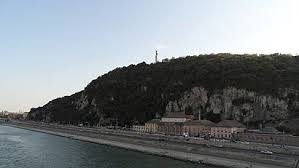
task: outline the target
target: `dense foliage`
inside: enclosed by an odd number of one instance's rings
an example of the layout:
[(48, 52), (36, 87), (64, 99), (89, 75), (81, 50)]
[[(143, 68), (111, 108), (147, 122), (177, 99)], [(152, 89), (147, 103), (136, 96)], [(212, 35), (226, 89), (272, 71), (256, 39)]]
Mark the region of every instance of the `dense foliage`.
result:
[[(118, 68), (94, 80), (82, 91), (71, 96), (57, 99), (52, 101), (43, 107), (32, 109), (29, 116), (30, 119), (66, 122), (87, 122), (94, 124), (101, 122), (105, 124), (106, 119), (110, 119), (107, 123), (116, 122), (121, 125), (130, 124), (137, 122), (142, 123), (152, 118), (156, 115), (163, 115), (167, 103), (180, 97), (184, 91), (196, 86), (202, 86), (211, 90), (220, 89), (230, 86), (256, 91), (262, 94), (270, 94), (274, 95), (278, 93), (279, 88), (299, 88), (299, 57), (288, 55), (275, 54), (269, 55), (237, 55), (225, 54), (217, 54), (193, 56), (189, 56), (184, 58), (172, 59), (167, 62), (162, 62), (154, 64), (141, 63), (137, 65), (131, 65), (127, 67)], [(79, 108), (78, 101), (83, 94), (89, 102), (83, 109)], [(252, 100), (236, 100), (236, 104)], [(295, 111), (292, 115), (298, 117), (296, 110), (292, 110)], [(211, 114), (206, 117), (216, 117)], [(299, 97), (291, 97), (295, 100)]]

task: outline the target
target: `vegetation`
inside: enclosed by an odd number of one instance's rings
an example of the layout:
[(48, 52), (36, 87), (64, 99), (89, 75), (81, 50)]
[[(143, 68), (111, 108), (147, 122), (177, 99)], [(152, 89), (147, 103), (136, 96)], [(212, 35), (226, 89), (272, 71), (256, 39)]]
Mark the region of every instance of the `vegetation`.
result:
[[(299, 57), (288, 55), (277, 54), (265, 55), (237, 55), (224, 53), (222, 54), (217, 54), (193, 56), (188, 56), (184, 58), (172, 59), (167, 62), (152, 64), (141, 63), (137, 65), (131, 65), (127, 67), (118, 68), (92, 81), (83, 91), (70, 96), (53, 100), (43, 107), (32, 109), (29, 115), (29, 119), (62, 122), (71, 122), (76, 123), (88, 121), (91, 124), (96, 124), (100, 121), (109, 124), (112, 122), (122, 125), (129, 125), (136, 121), (143, 123), (157, 115), (163, 115), (166, 105), (170, 100), (174, 100), (182, 96), (183, 92), (197, 86), (203, 86), (209, 90), (220, 89), (230, 86), (238, 88), (243, 88), (263, 94), (269, 94), (276, 95), (280, 88), (290, 88), (299, 89)], [(83, 104), (78, 103), (83, 94), (86, 97), (88, 104), (81, 109), (78, 107)], [(210, 117), (216, 120), (220, 120), (219, 116), (212, 114), (205, 114), (206, 118)], [(292, 111), (292, 116), (299, 116), (298, 108)], [(233, 102), (237, 104), (251, 100), (244, 99)], [(111, 122), (104, 122), (109, 118)], [(188, 113), (192, 113), (189, 108)], [(298, 97), (292, 97), (294, 100)]]

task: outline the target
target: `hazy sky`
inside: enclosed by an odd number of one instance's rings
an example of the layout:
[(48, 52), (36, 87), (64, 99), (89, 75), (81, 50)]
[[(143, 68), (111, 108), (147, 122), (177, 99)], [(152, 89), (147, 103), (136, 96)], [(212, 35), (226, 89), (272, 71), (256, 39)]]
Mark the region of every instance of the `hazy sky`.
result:
[(0, 110), (17, 111), (21, 110), (26, 111), (31, 108), (43, 105), (52, 99), (73, 93), (82, 90), (93, 79), (117, 67), (138, 63), (144, 61), (149, 63), (154, 61), (154, 49), (158, 47), (160, 54), (160, 59), (168, 57), (174, 57), (206, 53), (230, 52), (235, 53), (299, 53), (299, 0), (293, 0), (145, 0), (0, 0)]

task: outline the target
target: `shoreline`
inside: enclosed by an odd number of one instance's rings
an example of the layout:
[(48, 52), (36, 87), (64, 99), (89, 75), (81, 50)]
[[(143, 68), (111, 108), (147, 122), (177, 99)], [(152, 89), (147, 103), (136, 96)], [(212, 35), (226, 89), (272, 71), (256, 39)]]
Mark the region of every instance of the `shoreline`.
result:
[[(33, 128), (29, 126), (20, 125), (16, 124), (9, 123), (11, 124), (4, 124), (5, 126), (9, 126), (33, 131), (40, 132), (72, 139), (88, 142), (120, 148), (144, 153), (164, 157), (166, 157), (178, 160), (196, 163), (205, 165), (218, 166), (216, 167), (239, 168), (283, 168), (283, 166), (277, 166), (273, 165), (247, 161), (227, 158), (201, 154), (176, 150), (164, 149), (158, 147), (146, 146), (147, 145), (134, 144), (134, 142), (130, 143), (112, 140), (106, 140), (102, 138), (97, 138), (85, 136), (77, 135), (72, 133), (68, 133), (56, 131), (49, 130), (38, 128)], [(284, 167), (289, 167), (288, 165)]]

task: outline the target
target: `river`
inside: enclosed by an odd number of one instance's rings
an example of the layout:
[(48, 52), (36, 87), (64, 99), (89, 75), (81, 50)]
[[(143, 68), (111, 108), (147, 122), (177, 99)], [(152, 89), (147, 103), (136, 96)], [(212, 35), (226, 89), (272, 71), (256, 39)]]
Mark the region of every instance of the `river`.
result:
[(177, 160), (145, 154), (138, 152), (102, 145), (85, 142), (57, 136), (27, 130), (0, 125), (0, 168), (213, 168), (205, 166)]

